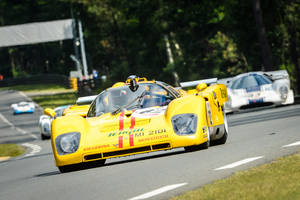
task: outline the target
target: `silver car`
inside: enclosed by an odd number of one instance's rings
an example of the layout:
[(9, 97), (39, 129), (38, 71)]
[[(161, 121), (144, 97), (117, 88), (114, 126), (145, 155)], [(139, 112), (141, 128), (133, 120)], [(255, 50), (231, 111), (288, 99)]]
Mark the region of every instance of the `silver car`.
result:
[[(225, 105), (225, 112), (232, 112), (247, 108), (269, 105), (279, 105), (294, 104), (294, 94), (290, 87), (290, 81), (289, 76), (286, 70), (278, 70), (280, 71), (264, 72), (252, 72), (241, 74), (231, 78), (224, 79), (226, 82), (228, 93), (229, 98)], [(222, 83), (222, 80), (218, 81)]]

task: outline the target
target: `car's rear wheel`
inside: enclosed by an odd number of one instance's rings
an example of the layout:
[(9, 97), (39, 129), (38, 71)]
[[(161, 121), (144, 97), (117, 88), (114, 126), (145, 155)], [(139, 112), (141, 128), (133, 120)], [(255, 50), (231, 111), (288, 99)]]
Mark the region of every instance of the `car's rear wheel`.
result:
[(213, 141), (213, 144), (216, 145), (225, 144), (227, 140), (228, 136), (228, 124), (226, 115), (224, 111), (224, 109), (223, 109), (224, 125), (224, 132), (223, 136), (219, 139)]

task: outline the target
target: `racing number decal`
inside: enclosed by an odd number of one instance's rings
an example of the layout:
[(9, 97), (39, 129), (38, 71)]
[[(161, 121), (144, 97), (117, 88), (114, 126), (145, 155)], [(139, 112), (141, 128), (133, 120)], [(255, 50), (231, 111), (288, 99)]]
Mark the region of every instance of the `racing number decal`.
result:
[(226, 90), (224, 90), (221, 88), (220, 87), (221, 96), (224, 100), (227, 96), (227, 94)]

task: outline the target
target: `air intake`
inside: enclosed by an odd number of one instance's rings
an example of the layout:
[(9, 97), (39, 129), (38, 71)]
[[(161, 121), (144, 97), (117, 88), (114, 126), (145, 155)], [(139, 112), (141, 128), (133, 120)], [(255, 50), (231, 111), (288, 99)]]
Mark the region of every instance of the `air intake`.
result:
[(170, 148), (170, 144), (168, 143), (165, 143), (161, 144), (153, 145), (152, 148), (154, 150), (165, 149)]
[(100, 154), (91, 154), (93, 155), (88, 155), (84, 156), (84, 159), (87, 160), (91, 160), (98, 159), (102, 158), (102, 155)]
[(146, 146), (144, 147), (135, 148), (124, 150), (122, 150), (110, 152), (103, 153), (103, 157), (110, 157), (114, 156), (123, 155), (134, 153), (144, 152), (151, 151), (151, 147), (150, 146)]

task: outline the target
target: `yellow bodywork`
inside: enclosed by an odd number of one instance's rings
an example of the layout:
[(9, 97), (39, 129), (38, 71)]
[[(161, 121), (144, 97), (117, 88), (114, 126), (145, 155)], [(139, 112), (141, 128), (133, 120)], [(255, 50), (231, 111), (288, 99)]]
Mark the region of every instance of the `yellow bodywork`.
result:
[[(216, 127), (224, 126), (223, 104), (228, 100), (226, 85), (221, 84), (216, 84), (205, 88), (190, 90), (188, 91), (173, 89), (177, 91), (180, 96), (173, 100), (166, 106), (148, 108), (159, 111), (159, 115), (151, 116), (136, 115), (137, 111), (131, 110), (118, 113), (106, 113), (97, 117), (89, 117), (85, 118), (80, 115), (66, 114), (65, 116), (54, 119), (52, 123), (52, 131), (51, 140), (54, 157), (58, 167), (80, 163), (117, 157), (168, 149), (198, 145), (202, 144), (208, 141), (210, 132)], [(187, 135), (179, 135), (175, 133), (172, 123), (172, 116), (189, 113), (197, 115), (197, 126), (195, 134)], [(78, 149), (73, 153), (63, 155), (58, 153), (58, 145), (56, 139), (64, 134), (74, 132), (80, 133), (80, 141)], [(156, 82), (143, 79), (138, 82), (141, 83), (145, 82), (156, 84)], [(113, 87), (123, 86), (123, 84), (119, 83)]]
[(79, 115), (83, 117), (86, 117), (90, 105), (75, 105), (77, 104), (70, 106), (64, 110), (63, 115), (64, 116), (75, 115)]

